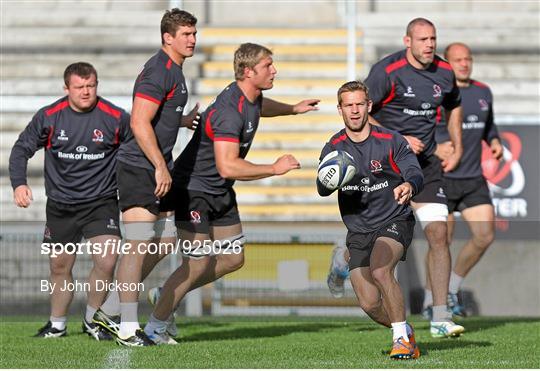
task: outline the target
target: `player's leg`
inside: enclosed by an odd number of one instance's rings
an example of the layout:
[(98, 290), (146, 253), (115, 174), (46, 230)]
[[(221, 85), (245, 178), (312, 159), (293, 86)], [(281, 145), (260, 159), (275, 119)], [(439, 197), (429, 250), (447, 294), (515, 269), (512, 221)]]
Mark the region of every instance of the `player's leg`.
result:
[(51, 244), (51, 252), (49, 258), (49, 264), (50, 270), (49, 283), (51, 288), (51, 314), (49, 320), (46, 325), (39, 329), (35, 337), (43, 337), (48, 338), (64, 336), (67, 332), (66, 324), (68, 309), (73, 297), (73, 290), (64, 290), (65, 285), (73, 283), (72, 270), (76, 257), (76, 244), (82, 240), (82, 232), (75, 222), (77, 214), (76, 205), (67, 205), (48, 199), (46, 206), (46, 225), (44, 234), (43, 243)]
[(403, 359), (418, 358), (420, 354), (413, 335), (412, 334), (412, 328), (407, 326), (403, 294), (394, 274), (395, 267), (404, 254), (404, 248), (401, 243), (391, 238), (382, 236), (376, 239), (370, 259), (370, 270), (373, 281), (378, 288), (381, 294), (383, 306), (391, 323), (393, 335), (393, 345), (390, 354), (390, 358)]
[[(117, 273), (117, 280), (119, 284), (128, 287), (137, 287), (142, 280), (142, 268), (148, 247), (155, 235), (154, 225), (159, 217), (143, 207), (134, 207), (123, 211), (122, 218), (125, 226), (126, 240), (126, 246), (130, 247), (129, 252), (123, 255), (120, 261)], [(117, 341), (121, 344), (131, 346), (143, 346), (150, 345), (140, 327), (138, 319), (138, 308), (139, 290), (124, 290), (119, 293), (121, 313), (121, 319)]]
[(72, 269), (75, 262), (76, 254), (73, 252), (64, 252), (57, 255), (53, 255), (49, 256), (50, 274), (49, 284), (53, 287), (50, 297), (51, 303), (51, 315), (48, 323), (37, 332), (36, 336), (48, 338), (53, 337), (58, 337), (66, 335), (66, 325), (68, 308), (71, 303), (74, 294), (73, 290), (65, 290), (66, 285), (73, 283)]
[(337, 245), (332, 252), (331, 262), (327, 279), (327, 283), (330, 293), (336, 298), (343, 297), (344, 293), (344, 282), (349, 276), (349, 270), (348, 263), (350, 256), (347, 248), (341, 245)]
[(374, 321), (386, 327), (391, 327), (391, 322), (382, 302), (380, 291), (376, 284), (375, 284), (369, 267), (355, 267), (350, 272), (350, 277), (352, 286), (358, 300), (360, 306), (369, 317)]
[(485, 204), (475, 206), (462, 210), (462, 217), (468, 224), (472, 237), (466, 243), (460, 251), (456, 259), (451, 275), (449, 287), (450, 303), (454, 314), (465, 315), (463, 308), (459, 305), (459, 301), (457, 296), (463, 280), (470, 271), (479, 261), (494, 239), (494, 220), (495, 218), (493, 205), (489, 204)]
[[(432, 293), (431, 284), (431, 278), (430, 278), (428, 261), (430, 256), (430, 250), (429, 248), (424, 260), (426, 276), (426, 283), (424, 293), (424, 297), (422, 309), (422, 314), (424, 318), (431, 320), (432, 316), (433, 297)], [(455, 227), (455, 217), (451, 212), (448, 216), (447, 225), (447, 242), (450, 247), (453, 238), (453, 234)], [(451, 275), (450, 283), (452, 280), (452, 273)]]

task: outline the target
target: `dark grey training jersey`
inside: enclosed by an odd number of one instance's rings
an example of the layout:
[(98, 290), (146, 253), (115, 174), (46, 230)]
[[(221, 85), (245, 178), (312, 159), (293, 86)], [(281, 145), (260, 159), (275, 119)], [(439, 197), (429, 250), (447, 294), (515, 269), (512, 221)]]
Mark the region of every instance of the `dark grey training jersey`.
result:
[[(135, 82), (133, 93), (133, 98), (138, 97), (148, 100), (157, 104), (159, 108), (152, 122), (158, 145), (169, 168), (173, 167), (172, 150), (175, 145), (183, 113), (188, 97), (188, 93), (182, 67), (173, 62), (165, 51), (161, 50), (148, 60)], [(134, 166), (153, 170), (154, 166), (147, 158), (137, 143), (135, 137), (131, 136), (126, 142), (121, 145), (118, 155), (118, 161)]]
[[(348, 152), (354, 159), (356, 170), (356, 174), (349, 183), (338, 191), (338, 199), (340, 211), (344, 223), (350, 232), (365, 233), (375, 231), (392, 219), (409, 215), (412, 211), (408, 205), (399, 205), (394, 198), (393, 189), (404, 182), (409, 182), (412, 186), (415, 194), (419, 193), (423, 186), (423, 175), (416, 157), (403, 137), (397, 132), (376, 126), (371, 125), (370, 137), (361, 142), (353, 142), (343, 129), (332, 137), (321, 152), (320, 161), (329, 153), (335, 150), (342, 150)], [(317, 179), (318, 193), (324, 196), (330, 193)]]
[(116, 156), (120, 143), (130, 135), (130, 117), (125, 111), (99, 96), (95, 108), (88, 112), (77, 112), (70, 108), (67, 96), (39, 110), (19, 137), (12, 149), (9, 164), (10, 179), (13, 188), (27, 184), (26, 172), (28, 159), (40, 148), (44, 148), (45, 152), (44, 170), (46, 195), (52, 200), (68, 204), (87, 202), (111, 195), (116, 195)]
[[(493, 117), (493, 101), (491, 92), (488, 86), (472, 79), (469, 86), (460, 88), (462, 100), (463, 115), (462, 132), (463, 154), (459, 166), (454, 170), (444, 174), (445, 178), (460, 179), (474, 178), (482, 176), (481, 160), (482, 150), (482, 139), (489, 143), (493, 139), (498, 137), (498, 132)], [(439, 144), (450, 140), (447, 128), (443, 120), (437, 125), (436, 134), (436, 139)]]
[(200, 123), (187, 146), (175, 162), (173, 174), (173, 179), (175, 186), (213, 194), (222, 194), (228, 191), (234, 184), (234, 180), (222, 178), (217, 170), (214, 149), (214, 141), (226, 141), (240, 144), (239, 158), (245, 158), (250, 148), (258, 127), (262, 105), (262, 94), (253, 104), (248, 100), (235, 81), (223, 90), (201, 116)]
[(427, 157), (435, 152), (436, 144), (434, 136), (437, 115), (441, 112), (440, 107), (450, 110), (460, 105), (460, 97), (454, 74), (450, 65), (436, 55), (430, 67), (424, 70), (417, 69), (408, 63), (405, 49), (383, 59), (373, 66), (365, 82), (369, 89), (369, 94), (374, 104), (372, 114), (383, 126), (396, 131), (403, 135), (413, 136), (421, 140), (425, 146), (424, 151), (419, 155), (420, 159)]

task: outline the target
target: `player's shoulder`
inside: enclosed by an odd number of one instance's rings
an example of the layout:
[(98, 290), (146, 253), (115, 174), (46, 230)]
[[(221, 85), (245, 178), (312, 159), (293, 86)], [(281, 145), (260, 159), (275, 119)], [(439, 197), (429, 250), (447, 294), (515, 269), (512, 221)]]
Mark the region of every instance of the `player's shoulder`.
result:
[(239, 114), (242, 113), (244, 104), (246, 99), (244, 95), (240, 89), (237, 85), (236, 82), (232, 82), (217, 96), (213, 105), (218, 111), (235, 112)]
[(405, 49), (391, 54), (383, 58), (378, 62), (374, 65), (374, 69), (383, 71), (387, 74), (390, 74), (403, 68), (408, 64), (406, 57)]
[(96, 106), (96, 107), (99, 111), (100, 112), (105, 114), (106, 115), (111, 116), (117, 119), (120, 119), (123, 115), (127, 115), (127, 112), (122, 108), (116, 105), (110, 101), (102, 97), (98, 96), (98, 100)]
[(341, 130), (331, 136), (328, 141), (327, 144), (334, 146), (338, 145), (339, 143), (343, 142), (347, 139), (347, 135), (345, 129), (341, 129)]
[(68, 107), (69, 107), (68, 97), (66, 96), (63, 97), (48, 105), (43, 107), (39, 110), (38, 111), (35, 116), (41, 116), (50, 117), (54, 116), (60, 112)]
[(491, 94), (491, 90), (489, 86), (487, 84), (474, 79), (471, 79), (470, 82), (470, 86), (477, 90), (483, 91), (483, 92)]
[(155, 76), (165, 76), (169, 74), (177, 68), (179, 68), (165, 52), (161, 49), (148, 60), (144, 65), (143, 74), (146, 77)]
[(399, 143), (406, 140), (399, 132), (394, 130), (379, 126), (371, 125), (371, 129), (370, 136), (384, 142), (388, 142)]
[(447, 71), (452, 75), (453, 75), (453, 70), (450, 64), (445, 60), (441, 57), (435, 54), (434, 59), (432, 64), (436, 66), (438, 70), (441, 70), (442, 72)]

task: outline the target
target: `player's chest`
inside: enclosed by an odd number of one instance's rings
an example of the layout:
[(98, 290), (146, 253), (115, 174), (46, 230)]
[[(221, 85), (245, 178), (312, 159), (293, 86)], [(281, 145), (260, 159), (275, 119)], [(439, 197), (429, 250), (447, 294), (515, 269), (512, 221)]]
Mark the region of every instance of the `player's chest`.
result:
[(47, 138), (48, 146), (55, 150), (70, 150), (78, 153), (95, 152), (103, 151), (118, 146), (119, 142), (119, 129), (118, 125), (111, 122), (104, 122), (95, 118), (79, 119), (73, 120), (66, 119), (58, 121), (50, 126), (51, 130)]
[(424, 111), (427, 115), (430, 111), (434, 111), (441, 105), (446, 94), (448, 94), (449, 90), (445, 83), (434, 79), (426, 78), (412, 74), (411, 76), (407, 75), (397, 75), (392, 82), (392, 87), (395, 101), (408, 108), (413, 110)]

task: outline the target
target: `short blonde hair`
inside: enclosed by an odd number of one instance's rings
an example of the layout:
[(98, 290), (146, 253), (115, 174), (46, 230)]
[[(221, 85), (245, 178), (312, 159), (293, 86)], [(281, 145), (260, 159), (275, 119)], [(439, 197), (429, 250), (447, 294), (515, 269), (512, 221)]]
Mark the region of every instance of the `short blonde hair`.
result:
[(262, 59), (272, 55), (273, 54), (271, 50), (261, 45), (250, 43), (241, 44), (234, 54), (234, 71), (236, 80), (244, 80), (244, 69), (246, 68), (253, 69)]

